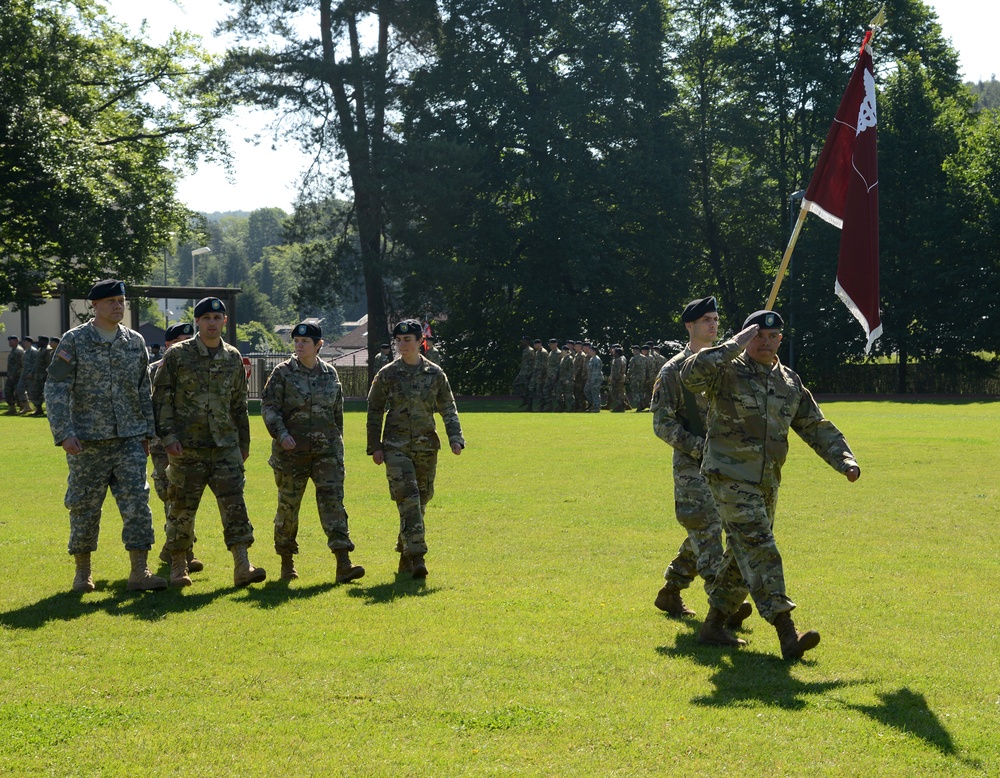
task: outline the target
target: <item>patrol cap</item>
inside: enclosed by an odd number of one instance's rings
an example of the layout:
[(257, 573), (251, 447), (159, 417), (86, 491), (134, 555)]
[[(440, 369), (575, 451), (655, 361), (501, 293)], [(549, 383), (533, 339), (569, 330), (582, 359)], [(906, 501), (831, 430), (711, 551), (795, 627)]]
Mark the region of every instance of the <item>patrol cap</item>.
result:
[(185, 322), (172, 324), (167, 327), (163, 338), (167, 341), (171, 341), (186, 336), (193, 336), (194, 332), (194, 328), (191, 323)]
[(320, 326), (314, 323), (304, 322), (300, 322), (293, 330), (292, 337), (308, 337), (317, 340), (322, 338), (322, 332)]
[(30, 343), (34, 343), (34, 339), (30, 336), (23, 336), (22, 340)]
[(644, 344), (640, 347), (640, 351), (648, 351), (650, 348), (649, 344)]
[(226, 306), (218, 297), (207, 297), (200, 300), (196, 305), (194, 309), (194, 316), (196, 319), (210, 312), (215, 312), (226, 313)]
[(419, 321), (412, 319), (407, 319), (399, 322), (395, 325), (392, 332), (393, 336), (408, 335), (415, 335), (419, 340), (422, 336), (422, 327)]
[(107, 279), (96, 282), (85, 298), (90, 301), (94, 301), (111, 297), (125, 295), (125, 285), (123, 281), (114, 279)]
[(758, 325), (760, 329), (779, 329), (783, 328), (783, 321), (781, 316), (777, 312), (769, 310), (761, 310), (755, 312), (748, 316), (743, 325), (744, 329), (754, 324)]
[(42, 336), (40, 336), (37, 341), (39, 345), (48, 345), (49, 341), (48, 337)]
[(681, 318), (683, 323), (693, 322), (699, 319), (707, 313), (717, 312), (717, 300), (713, 295), (705, 298), (693, 300), (685, 307)]
[(554, 343), (558, 343), (558, 339), (556, 338), (550, 338), (548, 341), (549, 344)]
[(533, 344), (542, 344), (542, 340), (537, 338), (532, 341)]
[(638, 345), (633, 345), (632, 344), (631, 349), (636, 351), (640, 350), (640, 346)]
[(585, 348), (589, 348), (592, 350), (596, 350), (592, 343), (588, 341), (586, 341), (582, 344)]
[(7, 338), (8, 341), (14, 340), (18, 341), (21, 339), (17, 336), (13, 335), (9, 335)]

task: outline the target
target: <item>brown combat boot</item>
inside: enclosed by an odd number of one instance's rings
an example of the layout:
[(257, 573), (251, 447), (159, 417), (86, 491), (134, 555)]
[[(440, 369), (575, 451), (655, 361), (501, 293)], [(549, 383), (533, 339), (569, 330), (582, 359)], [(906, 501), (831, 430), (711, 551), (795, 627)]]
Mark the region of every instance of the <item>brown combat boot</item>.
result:
[(178, 587), (184, 587), (192, 585), (192, 581), (189, 575), (189, 569), (187, 559), (187, 552), (183, 551), (171, 553), (170, 556), (171, 571), (169, 582), (171, 586)]
[(424, 559), (424, 554), (418, 554), (410, 557), (410, 566), (411, 574), (414, 579), (423, 579), (427, 577), (428, 571)]
[(361, 578), (365, 575), (365, 571), (363, 567), (358, 565), (353, 565), (349, 557), (349, 551), (346, 549), (337, 549), (333, 551), (337, 559), (336, 580), (338, 583), (342, 583)]
[(250, 562), (248, 556), (248, 548), (246, 544), (234, 544), (230, 549), (234, 558), (234, 585), (237, 587), (243, 587), (252, 583), (261, 582), (266, 579), (266, 571), (262, 568), (255, 568)]
[(293, 580), (299, 577), (294, 564), (294, 555), (290, 553), (279, 554), (281, 561), (281, 567), (280, 580)]
[[(187, 568), (188, 572), (201, 572), (204, 568), (204, 563), (193, 555), (193, 548), (186, 552)], [(158, 556), (158, 557), (164, 564), (172, 565), (172, 555), (165, 543)]]
[(736, 612), (727, 617), (724, 624), (725, 628), (730, 631), (740, 629), (744, 621), (752, 614), (753, 610), (752, 605), (748, 602), (744, 602), (739, 607)]
[(76, 572), (72, 588), (73, 591), (80, 592), (92, 592), (95, 588), (91, 572), (91, 553), (74, 554), (76, 568)]
[(167, 581), (161, 577), (155, 576), (149, 571), (147, 564), (148, 551), (142, 550), (129, 550), (131, 570), (127, 583), (127, 589), (131, 591), (160, 590), (167, 588)]
[(400, 552), (398, 568), (398, 573), (407, 573), (411, 572), (411, 567), (410, 558), (405, 556), (402, 552)]
[(812, 630), (802, 633), (797, 632), (789, 612), (784, 612), (776, 616), (773, 623), (779, 638), (783, 658), (787, 660), (800, 659), (805, 652), (816, 647), (820, 641), (820, 635), (816, 630)]
[(735, 637), (725, 630), (724, 625), (725, 617), (721, 610), (713, 606), (706, 617), (697, 639), (700, 644), (730, 647), (740, 647), (746, 645), (746, 641)]
[(682, 600), (679, 587), (675, 584), (667, 582), (661, 589), (654, 602), (655, 606), (669, 615), (676, 618), (687, 617), (692, 617), (696, 615), (695, 611), (687, 607)]

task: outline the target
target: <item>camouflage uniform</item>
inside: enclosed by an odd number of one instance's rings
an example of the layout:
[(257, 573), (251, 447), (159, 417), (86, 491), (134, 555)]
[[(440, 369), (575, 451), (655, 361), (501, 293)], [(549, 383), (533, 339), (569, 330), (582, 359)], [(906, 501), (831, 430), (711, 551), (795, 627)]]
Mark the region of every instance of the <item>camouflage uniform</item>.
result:
[(587, 368), (588, 358), (582, 350), (574, 354), (574, 410), (583, 412), (587, 409), (587, 404), (585, 392), (587, 372)]
[(612, 360), (610, 374), (609, 409), (613, 411), (624, 411), (625, 407), (625, 380), (626, 362), (623, 355), (617, 355)]
[(529, 385), (532, 410), (543, 410), (543, 395), (546, 378), (546, 373), (548, 365), (548, 352), (543, 346), (539, 349), (535, 350), (535, 361), (531, 379)]
[(376, 376), (368, 395), (367, 436), (367, 454), (383, 451), (390, 496), (397, 504), (400, 516), (400, 526), (396, 550), (408, 557), (417, 556), (427, 552), (424, 519), (425, 507), (432, 498), (438, 451), (441, 447), (433, 416), (435, 410), (442, 416), (450, 444), (465, 445), (455, 402), (446, 375), (439, 367), (422, 356), (418, 365), (410, 366), (401, 359), (382, 369)]
[(679, 589), (688, 588), (696, 575), (702, 576), (710, 602), (718, 588), (720, 598), (727, 602), (735, 601), (737, 606), (744, 601), (747, 591), (735, 565), (728, 567), (725, 580), (716, 579), (723, 564), (725, 550), (722, 535), (722, 521), (707, 481), (701, 470), (705, 431), (707, 424), (708, 401), (704, 394), (693, 394), (681, 385), (681, 365), (693, 353), (688, 345), (684, 350), (665, 363), (654, 386), (652, 398), (653, 428), (656, 435), (673, 447), (674, 508), (677, 521), (688, 533), (664, 575), (665, 580)]
[(17, 387), (17, 391), (19, 398), (33, 399), (30, 396), (33, 392), (36, 375), (36, 368), (38, 364), (39, 352), (38, 348), (33, 344), (24, 353), (23, 364), (22, 369)]
[(48, 407), (50, 428), (56, 445), (75, 436), (84, 449), (76, 455), (67, 454), (69, 473), (65, 504), (70, 513), (69, 554), (86, 554), (97, 550), (103, 501), (110, 487), (123, 520), (122, 542), (128, 551), (148, 551), (154, 541), (146, 478), (146, 454), (142, 442), (154, 435), (146, 346), (140, 334), (120, 325), (113, 339), (107, 342), (91, 321), (66, 332), (49, 366), (44, 399)]
[(626, 377), (627, 388), (629, 395), (629, 401), (633, 409), (638, 411), (645, 407), (642, 396), (642, 386), (646, 370), (646, 358), (640, 353), (633, 355), (629, 361)]
[(18, 392), (18, 386), (23, 368), (24, 351), (19, 343), (10, 352), (8, 358), (4, 388), (4, 396), (8, 406), (8, 413), (13, 416), (23, 404), (26, 398)]
[(549, 411), (555, 411), (556, 398), (559, 376), (559, 367), (563, 357), (564, 352), (557, 347), (551, 349), (548, 354), (546, 370), (542, 396), (542, 410)]
[(250, 435), (246, 401), (247, 383), (240, 351), (223, 341), (213, 357), (199, 335), (192, 339), (176, 344), (165, 352), (154, 378), (153, 397), (157, 433), (166, 448), (179, 441), (183, 450), (179, 456), (170, 455), (167, 470), (167, 548), (172, 554), (190, 550), (194, 542), (194, 520), (205, 486), (212, 490), (219, 506), (227, 549), (237, 545), (253, 545), (253, 532), (243, 495), (245, 482), (243, 459), (250, 449)]
[[(718, 346), (705, 349), (684, 361), (681, 373), (684, 385), (693, 393), (705, 392), (709, 399), (708, 430), (702, 464), (731, 545), (717, 577), (736, 576), (731, 569), (737, 563), (760, 613), (770, 624), (779, 615), (796, 607), (786, 593), (781, 557), (772, 534), (781, 470), (788, 452), (788, 429), (792, 429), (838, 472), (844, 473), (858, 465), (842, 433), (825, 417), (797, 374), (776, 361), (770, 368), (753, 361), (733, 338)], [(710, 599), (710, 603), (728, 616), (741, 605), (731, 598)]]
[[(278, 490), (278, 504), (274, 522), (275, 551), (280, 555), (297, 554), (299, 549), (296, 541), (299, 523), (299, 509), (308, 480), (312, 478), (315, 486), (318, 514), (331, 551), (338, 549), (355, 550), (349, 536), (348, 515), (344, 507), (343, 393), (337, 370), (320, 358), (311, 370), (294, 357), (275, 367), (264, 389), (261, 406), (263, 420), (273, 440), (269, 463), (273, 469)], [(296, 442), (294, 450), (286, 451), (279, 443), (285, 435), (290, 435)]]
[(535, 351), (530, 345), (522, 350), (520, 368), (513, 382), (512, 390), (514, 394), (521, 397), (525, 404), (529, 401), (529, 386), (535, 362)]
[(424, 353), (424, 357), (430, 361), (440, 366), (442, 363), (442, 356), (440, 352), (435, 346), (431, 345), (426, 350)]
[(44, 389), (47, 378), (47, 373), (48, 367), (51, 362), (53, 352), (51, 348), (47, 347), (39, 350), (38, 359), (36, 366), (34, 379), (29, 394), (29, 398), (36, 408), (36, 412), (41, 416), (41, 411), (44, 400)]
[(603, 380), (603, 364), (599, 356), (595, 353), (587, 362), (587, 379), (585, 387), (585, 397), (588, 404), (588, 412), (599, 412), (601, 407), (601, 400), (600, 393)]
[(563, 356), (559, 364), (556, 392), (554, 400), (555, 410), (560, 411), (572, 411), (574, 407), (574, 395), (573, 391), (575, 374), (574, 354), (571, 348), (563, 350)]
[(383, 367), (393, 361), (393, 356), (391, 354), (385, 354), (380, 351), (375, 357), (373, 361), (374, 373), (376, 373)]

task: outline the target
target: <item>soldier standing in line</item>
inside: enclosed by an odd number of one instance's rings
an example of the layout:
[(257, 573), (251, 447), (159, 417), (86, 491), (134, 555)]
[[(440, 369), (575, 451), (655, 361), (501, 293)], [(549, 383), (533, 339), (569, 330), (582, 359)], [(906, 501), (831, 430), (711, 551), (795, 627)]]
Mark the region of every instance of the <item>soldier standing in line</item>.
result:
[(559, 365), (554, 404), (554, 410), (558, 412), (568, 412), (573, 410), (574, 406), (575, 353), (574, 349), (575, 341), (569, 340), (565, 345)]
[(300, 506), (308, 480), (313, 480), (320, 523), (328, 539), (328, 546), (336, 558), (336, 581), (341, 583), (361, 578), (366, 573), (363, 567), (352, 564), (349, 554), (355, 547), (349, 536), (348, 515), (344, 506), (344, 492), (343, 391), (336, 369), (318, 357), (323, 344), (321, 327), (303, 321), (293, 329), (294, 356), (276, 366), (268, 379), (261, 400), (262, 418), (273, 440), (269, 464), (273, 468), (278, 492), (278, 504), (274, 521), (274, 547), (281, 559), (281, 580), (298, 579), (293, 556), (299, 552), (297, 541)]
[(626, 383), (631, 407), (638, 413), (641, 409), (641, 384), (645, 369), (640, 347), (636, 345), (631, 346), (632, 356), (628, 363), (626, 378)]
[(8, 344), (10, 351), (8, 358), (4, 388), (4, 395), (7, 405), (5, 415), (12, 416), (19, 415), (24, 404), (17, 390), (23, 368), (24, 351), (17, 336), (8, 336)]
[[(708, 401), (704, 394), (695, 395), (683, 387), (680, 378), (681, 366), (688, 357), (712, 345), (717, 335), (719, 319), (715, 297), (692, 300), (684, 310), (681, 317), (689, 336), (687, 347), (664, 364), (654, 386), (652, 399), (653, 427), (655, 434), (673, 448), (674, 515), (687, 534), (676, 555), (664, 573), (665, 582), (654, 602), (655, 606), (674, 617), (695, 616), (694, 611), (685, 606), (680, 592), (691, 585), (696, 574), (703, 578), (710, 604), (717, 589), (722, 596), (722, 603), (746, 598), (747, 590), (737, 569), (730, 568), (735, 578), (718, 579), (725, 552), (722, 530), (722, 522), (701, 466), (707, 420)], [(698, 642), (735, 647), (744, 644), (725, 630), (738, 628), (752, 612), (751, 604), (743, 603), (735, 613), (723, 622), (717, 618), (705, 620)]]
[(530, 397), (528, 411), (543, 411), (543, 394), (548, 364), (548, 351), (543, 347), (541, 339), (536, 339), (532, 342), (535, 353), (535, 361), (530, 384)]
[(28, 390), (29, 398), (35, 409), (32, 415), (36, 417), (45, 417), (45, 412), (43, 408), (44, 398), (44, 389), (47, 377), (47, 370), (51, 360), (52, 351), (49, 346), (49, 338), (39, 337), (37, 346), (38, 352), (32, 383)]
[(373, 364), (374, 366), (374, 373), (376, 373), (383, 367), (393, 361), (393, 358), (389, 342), (380, 344), (380, 352), (375, 356)]
[(548, 361), (545, 382), (543, 390), (543, 397), (542, 410), (549, 412), (555, 411), (559, 372), (559, 368), (563, 355), (563, 351), (559, 349), (557, 338), (549, 338), (549, 348)]
[(168, 454), (167, 545), (171, 554), (171, 586), (191, 586), (186, 556), (194, 542), (194, 520), (206, 485), (213, 491), (220, 510), (226, 545), (234, 557), (234, 585), (240, 587), (265, 580), (267, 572), (250, 564), (247, 551), (255, 540), (244, 498), (244, 463), (250, 453), (250, 432), (247, 405), (247, 379), (239, 350), (221, 340), (227, 320), (225, 304), (215, 297), (201, 299), (194, 308), (197, 336), (167, 350), (155, 375), (153, 393), (156, 430)]
[(33, 383), (35, 379), (35, 372), (38, 360), (38, 350), (34, 343), (34, 339), (26, 335), (21, 342), (24, 353), (22, 369), (17, 388), (17, 393), (20, 400), (22, 413), (26, 415), (32, 413), (29, 394), (33, 389)]
[(440, 366), (442, 363), (442, 356), (436, 345), (437, 340), (433, 335), (428, 335), (425, 337), (426, 349), (424, 353), (425, 358)]
[(526, 335), (520, 340), (522, 349), (520, 367), (518, 372), (513, 381), (512, 390), (515, 395), (520, 396), (522, 401), (519, 407), (524, 408), (530, 405), (530, 392), (529, 385), (535, 361), (535, 352), (531, 344), (531, 339)]
[(587, 404), (585, 392), (588, 358), (583, 349), (584, 344), (582, 340), (576, 340), (574, 344), (574, 410), (577, 412), (585, 412)]
[[(728, 575), (727, 566), (738, 565), (761, 616), (776, 628), (784, 659), (797, 659), (820, 642), (819, 632), (797, 633), (789, 613), (796, 607), (786, 592), (782, 561), (773, 533), (781, 470), (787, 455), (789, 427), (811, 446), (827, 463), (853, 483), (860, 477), (860, 469), (842, 433), (825, 417), (797, 374), (781, 364), (776, 354), (782, 338), (783, 321), (778, 313), (766, 310), (753, 313), (745, 321), (743, 330), (719, 346), (703, 349), (684, 361), (681, 371), (683, 385), (693, 393), (704, 391), (709, 399), (708, 427), (702, 465), (730, 543), (719, 577)], [(734, 598), (712, 603), (708, 619), (719, 621), (737, 611), (741, 603)]]
[(625, 412), (625, 385), (626, 363), (622, 347), (616, 343), (612, 348), (612, 360), (610, 372), (609, 409), (613, 412)]
[(588, 412), (597, 413), (601, 411), (601, 398), (600, 393), (603, 380), (603, 364), (594, 346), (590, 342), (585, 342), (583, 347), (588, 359), (587, 364), (587, 379), (585, 387), (585, 395), (588, 405)]
[(403, 320), (394, 327), (393, 334), (399, 358), (376, 375), (368, 396), (367, 435), (367, 451), (377, 466), (385, 465), (390, 494), (397, 505), (401, 521), (396, 548), (399, 555), (399, 573), (409, 572), (416, 580), (428, 575), (425, 558), (428, 549), (425, 538), (425, 508), (433, 496), (438, 451), (441, 447), (433, 416), (435, 411), (443, 417), (451, 452), (460, 456), (465, 444), (455, 402), (447, 377), (441, 368), (421, 355), (422, 330), (419, 321)]
[(54, 442), (65, 450), (69, 473), (65, 503), (70, 515), (69, 553), (75, 557), (76, 573), (72, 587), (77, 593), (94, 591), (90, 555), (97, 550), (103, 501), (110, 487), (123, 520), (122, 541), (130, 557), (131, 569), (127, 584), (129, 590), (166, 589), (167, 581), (150, 573), (146, 560), (154, 539), (146, 478), (148, 442), (154, 435), (146, 346), (140, 334), (121, 325), (125, 309), (125, 283), (110, 279), (97, 282), (86, 296), (94, 310), (94, 319), (67, 332), (49, 366), (45, 395)]
[[(166, 472), (169, 460), (166, 450), (158, 436), (150, 442), (150, 456), (153, 466), (152, 476), (156, 494), (164, 505), (165, 517), (169, 517), (168, 496), (169, 483)], [(165, 345), (167, 349), (179, 342), (191, 339), (194, 335), (194, 325), (189, 322), (170, 324), (165, 331)], [(192, 533), (192, 547), (187, 553), (188, 572), (201, 572), (204, 568), (204, 563), (193, 555), (193, 546), (197, 541)], [(168, 565), (172, 562), (169, 548), (165, 542), (159, 554), (159, 559)], [(151, 385), (154, 381), (156, 371), (162, 360), (162, 353), (158, 362), (151, 362), (149, 370)], [(166, 536), (167, 529), (166, 524), (163, 530)]]

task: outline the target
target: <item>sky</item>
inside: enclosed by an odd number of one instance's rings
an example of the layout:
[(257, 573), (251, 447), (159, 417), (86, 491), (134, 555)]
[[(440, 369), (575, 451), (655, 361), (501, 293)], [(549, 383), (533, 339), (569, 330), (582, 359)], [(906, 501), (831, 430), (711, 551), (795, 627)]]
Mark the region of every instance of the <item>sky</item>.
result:
[[(248, 211), (265, 207), (279, 207), (291, 213), (298, 178), (308, 165), (309, 159), (296, 144), (274, 141), (266, 130), (268, 116), (260, 111), (243, 110), (225, 125), (234, 159), (234, 172), (230, 179), (218, 165), (202, 164), (196, 173), (183, 180), (178, 187), (180, 199), (192, 209), (206, 212), (243, 210)], [(136, 31), (145, 19), (151, 42), (162, 42), (172, 28), (186, 29), (202, 36), (207, 49), (221, 54), (227, 42), (212, 35), (215, 25), (225, 14), (225, 5), (219, 0), (104, 0), (111, 14)], [(966, 80), (988, 80), (1000, 71), (1000, 55), (995, 47), (996, 29), (988, 18), (987, 4), (982, 0), (935, 0), (929, 3), (936, 11), (945, 35), (959, 52), (961, 69)], [(246, 139), (259, 134), (263, 140), (256, 145)], [(877, 2), (873, 2), (873, 17), (877, 9)]]

